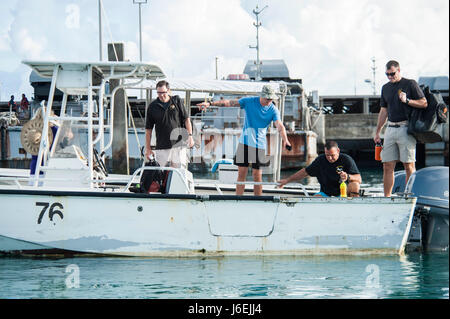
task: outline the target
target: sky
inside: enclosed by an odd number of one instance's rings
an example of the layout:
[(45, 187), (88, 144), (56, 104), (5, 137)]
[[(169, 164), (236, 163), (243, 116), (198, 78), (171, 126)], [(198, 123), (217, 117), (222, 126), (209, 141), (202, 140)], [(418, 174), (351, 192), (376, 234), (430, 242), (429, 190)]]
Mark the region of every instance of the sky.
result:
[[(291, 78), (301, 78), (306, 92), (317, 90), (320, 95), (372, 94), (373, 88), (365, 79), (373, 80), (372, 66), (375, 58), (375, 88), (378, 95), (385, 80), (385, 63), (392, 59), (399, 61), (403, 76), (417, 80), (420, 76), (449, 76), (449, 0), (190, 0), (149, 0), (142, 7), (142, 62), (157, 63), (168, 77), (200, 79), (214, 79), (216, 72), (216, 56), (219, 79), (233, 73), (242, 73), (247, 61), (256, 59), (256, 50), (248, 47), (256, 45), (255, 16), (252, 11), (258, 6), (259, 10), (264, 9), (259, 16), (262, 25), (259, 29), (260, 59), (285, 59)], [(7, 101), (12, 93), (18, 98), (23, 93), (32, 98), (33, 89), (29, 84), (30, 69), (21, 63), (22, 60), (67, 61), (87, 62), (100, 60), (99, 37), (98, 0), (1, 0), (0, 5), (0, 101)], [(103, 0), (102, 23), (103, 60), (107, 60), (107, 42), (121, 42), (125, 43), (125, 60), (139, 61), (139, 5), (130, 0)]]

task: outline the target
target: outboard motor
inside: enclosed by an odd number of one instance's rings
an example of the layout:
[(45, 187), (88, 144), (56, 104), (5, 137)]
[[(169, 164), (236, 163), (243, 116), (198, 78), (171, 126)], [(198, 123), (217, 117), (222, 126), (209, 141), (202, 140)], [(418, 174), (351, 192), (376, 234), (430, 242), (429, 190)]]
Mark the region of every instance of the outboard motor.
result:
[(394, 192), (396, 189), (396, 184), (400, 191), (411, 195), (417, 197), (417, 201), (415, 211), (413, 223), (408, 243), (409, 248), (420, 248), (427, 251), (444, 251), (448, 250), (449, 242), (449, 167), (441, 166), (435, 166), (421, 169), (412, 174), (403, 192), (401, 189), (401, 178), (404, 184), (404, 177), (399, 173), (394, 184)]
[(400, 170), (402, 171), (396, 171), (394, 174), (394, 184), (393, 188), (392, 193), (404, 193), (406, 185), (406, 174), (405, 170)]

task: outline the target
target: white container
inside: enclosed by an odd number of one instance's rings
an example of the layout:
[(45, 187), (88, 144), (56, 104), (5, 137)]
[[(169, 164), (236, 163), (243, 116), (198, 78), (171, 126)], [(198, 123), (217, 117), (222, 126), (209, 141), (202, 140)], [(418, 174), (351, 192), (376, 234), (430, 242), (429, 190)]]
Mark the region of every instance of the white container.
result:
[(219, 182), (227, 184), (233, 184), (237, 181), (238, 173), (238, 166), (237, 166), (233, 164), (219, 164), (218, 168), (219, 174)]

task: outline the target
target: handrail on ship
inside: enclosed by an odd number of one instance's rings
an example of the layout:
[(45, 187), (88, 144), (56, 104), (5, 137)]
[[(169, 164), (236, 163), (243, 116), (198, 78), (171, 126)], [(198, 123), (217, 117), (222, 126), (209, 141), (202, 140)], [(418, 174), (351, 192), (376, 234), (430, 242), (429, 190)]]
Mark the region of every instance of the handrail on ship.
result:
[[(280, 184), (276, 182), (255, 182), (247, 181), (239, 182), (241, 181), (236, 181), (235, 184), (244, 185), (273, 185), (277, 186)], [(302, 184), (298, 184), (296, 185), (300, 186), (305, 196), (309, 196), (308, 192), (306, 190), (305, 186)]]
[[(99, 103), (99, 117), (102, 120), (100, 124), (101, 129), (99, 129), (99, 134), (92, 144), (94, 145), (100, 141), (103, 137), (103, 119), (104, 109), (103, 100), (105, 89), (106, 82), (111, 80), (114, 79), (123, 79), (125, 78), (133, 75), (138, 71), (139, 67), (137, 66), (132, 70), (129, 72), (125, 74), (119, 75), (115, 75), (114, 73), (115, 69), (113, 65), (110, 72), (110, 75), (103, 78), (100, 86)], [(141, 81), (145, 78), (143, 77)], [(100, 146), (103, 147), (103, 145)]]
[[(138, 81), (133, 83), (128, 83), (120, 85), (114, 88), (111, 94), (110, 105), (110, 117), (109, 122), (110, 120), (110, 126), (112, 122), (113, 123), (114, 119), (115, 95), (118, 91), (120, 89), (134, 89), (134, 85), (138, 85), (143, 82), (144, 78), (142, 78)], [(113, 130), (111, 130), (110, 133), (110, 137), (109, 141), (107, 145), (101, 148), (100, 154), (101, 154), (107, 150), (112, 146), (113, 136)]]

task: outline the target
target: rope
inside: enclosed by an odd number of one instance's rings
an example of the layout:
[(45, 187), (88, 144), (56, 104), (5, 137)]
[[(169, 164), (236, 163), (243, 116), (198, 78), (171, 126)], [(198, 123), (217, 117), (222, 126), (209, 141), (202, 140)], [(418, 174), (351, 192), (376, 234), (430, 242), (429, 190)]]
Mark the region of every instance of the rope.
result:
[(15, 112), (11, 112), (11, 114), (8, 110), (8, 112), (0, 112), (0, 125), (3, 126), (17, 126), (20, 122), (18, 118), (17, 119), (17, 115)]
[(108, 16), (105, 9), (103, 5), (103, 1), (101, 0), (100, 0), (100, 4), (101, 10), (104, 14), (107, 25), (107, 28), (109, 32), (109, 34), (114, 52), (116, 60), (117, 61), (119, 61), (118, 56), (114, 43), (115, 43), (113, 39), (112, 34), (110, 27)]

